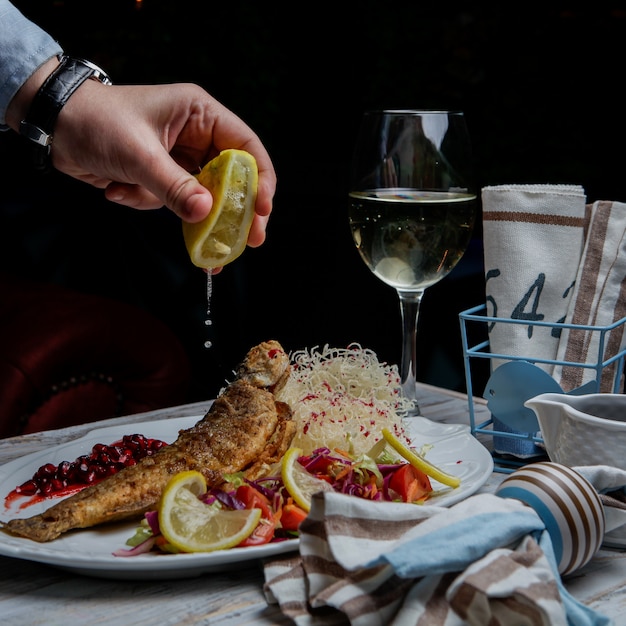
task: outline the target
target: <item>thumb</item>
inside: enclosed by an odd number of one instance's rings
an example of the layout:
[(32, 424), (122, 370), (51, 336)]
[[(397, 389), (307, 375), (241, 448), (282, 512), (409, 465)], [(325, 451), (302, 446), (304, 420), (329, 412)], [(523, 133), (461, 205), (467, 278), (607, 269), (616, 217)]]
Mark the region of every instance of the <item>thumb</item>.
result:
[(186, 222), (198, 222), (208, 215), (213, 205), (213, 197), (209, 190), (200, 183), (197, 178), (176, 163), (164, 149), (157, 157), (138, 159), (139, 166), (133, 178), (132, 174), (129, 182), (112, 182), (107, 185), (105, 193), (109, 200), (137, 209), (153, 209), (165, 206)]
[(189, 222), (200, 222), (210, 211), (213, 204), (213, 197), (211, 193), (207, 188), (200, 184), (194, 176), (188, 175), (179, 187), (171, 200), (165, 199), (165, 205), (183, 220)]
[(147, 174), (149, 178), (145, 183), (145, 187), (159, 198), (165, 206), (171, 210), (183, 220), (189, 222), (197, 222), (203, 219), (210, 211), (213, 204), (213, 197), (209, 190), (200, 183), (197, 178), (178, 165), (169, 154), (165, 154), (165, 158), (160, 161), (160, 167), (148, 168)]

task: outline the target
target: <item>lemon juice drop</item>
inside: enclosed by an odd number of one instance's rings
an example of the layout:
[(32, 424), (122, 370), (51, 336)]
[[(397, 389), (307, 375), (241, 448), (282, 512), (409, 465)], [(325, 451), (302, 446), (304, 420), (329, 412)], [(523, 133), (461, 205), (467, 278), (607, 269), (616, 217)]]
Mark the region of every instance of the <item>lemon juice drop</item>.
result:
[[(207, 300), (207, 317), (205, 321), (206, 326), (212, 326), (211, 311), (211, 302), (213, 289), (212, 276), (212, 270), (208, 269), (206, 272), (207, 276), (207, 288), (206, 292)], [(209, 339), (203, 344), (207, 349), (212, 347), (212, 343)]]

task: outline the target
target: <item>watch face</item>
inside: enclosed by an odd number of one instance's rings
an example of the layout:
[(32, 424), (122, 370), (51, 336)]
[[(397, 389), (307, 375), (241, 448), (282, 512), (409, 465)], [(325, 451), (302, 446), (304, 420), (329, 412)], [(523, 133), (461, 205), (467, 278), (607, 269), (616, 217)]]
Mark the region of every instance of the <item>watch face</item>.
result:
[(92, 62), (80, 59), (82, 60), (78, 60), (85, 65), (93, 70), (94, 72), (90, 78), (97, 80), (102, 83), (106, 85), (111, 85), (112, 82), (108, 75), (100, 68)]

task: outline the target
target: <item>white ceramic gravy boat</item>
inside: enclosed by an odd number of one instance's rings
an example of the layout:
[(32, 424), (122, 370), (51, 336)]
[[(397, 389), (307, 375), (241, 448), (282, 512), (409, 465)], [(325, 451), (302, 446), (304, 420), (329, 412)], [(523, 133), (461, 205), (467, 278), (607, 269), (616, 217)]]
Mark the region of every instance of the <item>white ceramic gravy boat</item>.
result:
[(626, 395), (618, 394), (590, 394), (577, 396), (557, 393), (544, 393), (527, 400), (524, 405), (534, 411), (537, 417), (547, 453), (552, 461), (569, 466), (606, 464), (626, 470)]

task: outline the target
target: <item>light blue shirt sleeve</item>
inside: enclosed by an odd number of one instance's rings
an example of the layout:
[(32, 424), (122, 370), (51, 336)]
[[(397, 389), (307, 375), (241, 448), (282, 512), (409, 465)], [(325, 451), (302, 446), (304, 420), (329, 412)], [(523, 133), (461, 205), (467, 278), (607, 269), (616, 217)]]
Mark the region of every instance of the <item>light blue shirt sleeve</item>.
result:
[(52, 37), (27, 18), (14, 6), (7, 0), (0, 0), (0, 130), (6, 130), (6, 112), (8, 105), (19, 89), (26, 81), (41, 65), (54, 56), (62, 53), (62, 48)]

